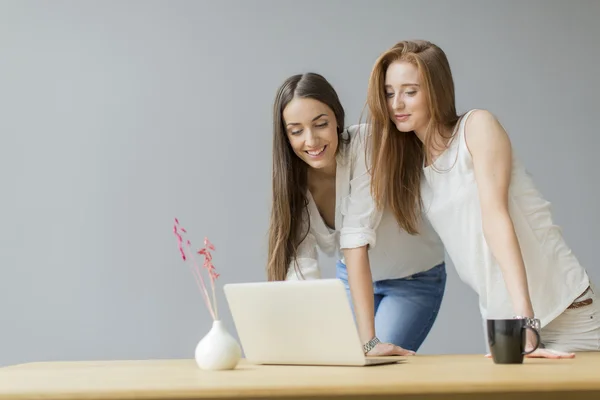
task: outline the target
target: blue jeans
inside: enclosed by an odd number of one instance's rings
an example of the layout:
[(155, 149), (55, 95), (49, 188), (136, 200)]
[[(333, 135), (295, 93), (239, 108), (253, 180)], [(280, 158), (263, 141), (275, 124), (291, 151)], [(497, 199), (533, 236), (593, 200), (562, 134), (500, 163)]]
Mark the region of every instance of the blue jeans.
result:
[[(441, 263), (429, 270), (403, 278), (377, 281), (373, 283), (375, 312), (375, 331), (378, 338), (383, 342), (391, 343), (416, 352), (423, 342), (430, 331), (440, 308), (446, 285), (446, 273), (445, 264)], [(347, 266), (339, 259), (336, 265), (336, 277), (345, 284), (348, 297), (352, 308), (352, 300), (348, 283)]]

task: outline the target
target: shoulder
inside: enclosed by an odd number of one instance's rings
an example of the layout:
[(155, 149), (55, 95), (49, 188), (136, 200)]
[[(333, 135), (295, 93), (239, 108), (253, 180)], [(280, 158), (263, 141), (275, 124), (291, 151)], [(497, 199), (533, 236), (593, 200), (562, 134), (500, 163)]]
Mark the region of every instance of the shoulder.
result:
[(482, 128), (490, 127), (497, 124), (499, 125), (499, 122), (497, 118), (493, 113), (488, 110), (484, 109), (473, 109), (466, 116), (465, 127), (466, 129), (471, 128), (475, 129)]
[(358, 124), (349, 126), (345, 129), (345, 131), (350, 139), (351, 138), (358, 136), (363, 136), (367, 134), (368, 134), (368, 129), (369, 125), (365, 123), (362, 124)]
[(364, 151), (366, 147), (368, 138), (370, 133), (368, 124), (358, 124), (356, 125), (352, 125), (346, 128), (343, 136), (349, 141), (348, 145), (350, 152), (352, 156), (356, 156), (359, 151)]
[(483, 147), (493, 146), (501, 142), (505, 142), (509, 141), (508, 135), (496, 116), (490, 111), (483, 109), (474, 109), (465, 116), (464, 131), (465, 141), (470, 152), (476, 151)]

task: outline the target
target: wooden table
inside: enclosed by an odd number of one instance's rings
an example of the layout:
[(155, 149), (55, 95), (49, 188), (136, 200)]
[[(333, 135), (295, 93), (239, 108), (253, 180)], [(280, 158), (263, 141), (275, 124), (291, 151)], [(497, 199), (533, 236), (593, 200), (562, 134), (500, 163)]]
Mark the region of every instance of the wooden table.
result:
[(600, 353), (579, 353), (575, 359), (560, 360), (527, 359), (523, 365), (497, 365), (480, 355), (413, 356), (405, 358), (405, 362), (393, 365), (362, 367), (260, 366), (242, 362), (232, 371), (203, 371), (198, 369), (193, 360), (107, 361), (92, 362), (55, 362), (23, 364), (0, 369), (0, 399), (20, 400), (27, 399), (47, 400), (186, 399), (234, 399), (285, 398), (289, 400), (302, 398), (327, 399), (472, 399), (480, 398), (491, 399), (600, 399)]

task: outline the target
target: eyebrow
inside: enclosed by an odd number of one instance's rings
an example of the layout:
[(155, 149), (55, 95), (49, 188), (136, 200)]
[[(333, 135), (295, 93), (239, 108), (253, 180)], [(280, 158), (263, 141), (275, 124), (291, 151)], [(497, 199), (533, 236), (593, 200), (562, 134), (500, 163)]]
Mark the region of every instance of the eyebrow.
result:
[[(401, 87), (411, 86), (415, 86), (419, 87), (420, 85), (416, 83), (405, 83), (407, 84), (402, 84)], [(392, 86), (390, 85), (385, 85), (385, 88), (392, 88)]]
[[(324, 116), (328, 116), (327, 115), (326, 113), (323, 113), (313, 118), (311, 122), (313, 122)], [(286, 126), (295, 125), (300, 125), (300, 123), (290, 122), (291, 123), (287, 123)]]

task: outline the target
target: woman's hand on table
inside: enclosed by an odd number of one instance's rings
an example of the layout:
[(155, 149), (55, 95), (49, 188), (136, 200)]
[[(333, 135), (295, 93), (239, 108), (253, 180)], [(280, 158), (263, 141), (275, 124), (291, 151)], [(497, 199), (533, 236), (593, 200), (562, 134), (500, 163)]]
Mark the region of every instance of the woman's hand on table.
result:
[(385, 343), (379, 342), (365, 355), (370, 356), (410, 356), (415, 355), (415, 352), (411, 350), (408, 350), (390, 343)]

